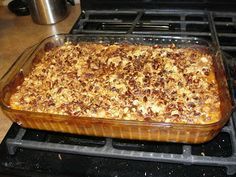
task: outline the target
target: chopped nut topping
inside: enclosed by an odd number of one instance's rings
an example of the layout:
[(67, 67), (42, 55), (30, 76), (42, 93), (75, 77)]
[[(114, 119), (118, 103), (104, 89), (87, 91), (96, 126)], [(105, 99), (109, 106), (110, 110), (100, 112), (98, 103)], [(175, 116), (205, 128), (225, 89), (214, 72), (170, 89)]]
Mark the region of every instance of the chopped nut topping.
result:
[(21, 110), (67, 115), (130, 120), (180, 123), (199, 124), (206, 124), (218, 121), (220, 117), (220, 103), (217, 83), (215, 77), (212, 59), (211, 55), (199, 49), (187, 48), (178, 48), (173, 45), (165, 46), (167, 47), (157, 45), (153, 46), (143, 45), (119, 44), (108, 44), (86, 43), (80, 43), (76, 44), (66, 43), (62, 46), (56, 46), (52, 44), (45, 46), (45, 54), (38, 56), (33, 68), (29, 75), (25, 77), (22, 85), (18, 86), (16, 93), (11, 96), (10, 103), (13, 108)]

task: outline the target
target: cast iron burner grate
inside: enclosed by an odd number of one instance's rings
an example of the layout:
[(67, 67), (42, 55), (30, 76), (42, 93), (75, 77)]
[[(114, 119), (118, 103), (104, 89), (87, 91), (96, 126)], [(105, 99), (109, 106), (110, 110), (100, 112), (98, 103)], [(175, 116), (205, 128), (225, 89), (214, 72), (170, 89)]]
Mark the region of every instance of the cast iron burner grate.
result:
[(200, 37), (211, 41), (218, 44), (225, 51), (235, 54), (236, 48), (236, 13), (226, 12), (215, 12), (196, 10), (164, 10), (160, 9), (158, 10), (89, 10), (83, 11), (78, 20), (75, 24), (70, 33), (75, 34), (83, 33), (90, 34), (120, 34), (153, 35), (181, 36)]
[(236, 120), (236, 114), (233, 114), (227, 125), (223, 128), (221, 133), (211, 142), (200, 145), (193, 145), (155, 142), (135, 141), (131, 141), (106, 138), (98, 138), (81, 136), (65, 135), (66, 134), (61, 135), (65, 138), (60, 139), (60, 133), (46, 133), (43, 131), (38, 131), (35, 135), (38, 139), (31, 140), (26, 134), (28, 130), (21, 128), (20, 129), (15, 138), (10, 138), (6, 140), (6, 143), (9, 154), (14, 155), (17, 151), (18, 148), (22, 148), (55, 152), (62, 153), (66, 153), (83, 155), (103, 157), (149, 161), (150, 161), (185, 164), (186, 165), (196, 165), (219, 166), (223, 166), (227, 168), (227, 174), (232, 175), (236, 173), (236, 141), (234, 124)]

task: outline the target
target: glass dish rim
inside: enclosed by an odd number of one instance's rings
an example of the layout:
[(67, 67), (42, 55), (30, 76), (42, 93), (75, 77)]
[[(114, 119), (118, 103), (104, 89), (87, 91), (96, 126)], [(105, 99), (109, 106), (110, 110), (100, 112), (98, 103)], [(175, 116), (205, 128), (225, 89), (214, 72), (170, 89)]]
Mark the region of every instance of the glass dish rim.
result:
[[(231, 104), (231, 108), (227, 116), (222, 116), (220, 120), (219, 121), (208, 124), (198, 124), (176, 123), (171, 123), (152, 121), (125, 120), (108, 118), (90, 117), (75, 116), (55, 114), (49, 113), (36, 112), (21, 110), (14, 109), (4, 103), (2, 99), (2, 96), (0, 94), (0, 107), (5, 110), (8, 111), (12, 111), (20, 113), (26, 113), (31, 114), (44, 115), (46, 120), (47, 117), (54, 117), (61, 118), (61, 120), (72, 118), (75, 119), (81, 119), (91, 121), (100, 121), (106, 123), (113, 122), (115, 123), (131, 125), (131, 124), (136, 125), (141, 124), (147, 126), (161, 127), (166, 128), (166, 127), (175, 128), (186, 127), (195, 129), (202, 128), (209, 128), (217, 126), (224, 124), (228, 120), (228, 116), (230, 116), (233, 110), (232, 102)], [(34, 49), (27, 58), (31, 58), (32, 56), (42, 44), (46, 41), (51, 38), (56, 38), (61, 36), (76, 37), (111, 37), (134, 38), (153, 38), (183, 40), (196, 41), (200, 41), (206, 43), (207, 45), (203, 46), (215, 51), (214, 54), (216, 54), (220, 50), (212, 45), (208, 40), (197, 37), (192, 37), (172, 36), (150, 35), (146, 35), (124, 34), (67, 34), (61, 33), (59, 34), (55, 34), (47, 37), (42, 40), (38, 43), (26, 49), (23, 52), (15, 61), (7, 71), (0, 79), (0, 85), (2, 88), (2, 80), (9, 74), (16, 63), (18, 63), (21, 58), (23, 54), (27, 49), (35, 47)], [(23, 67), (26, 61), (22, 64)], [(221, 54), (220, 58), (223, 58)], [(232, 99), (231, 95), (229, 99)], [(227, 84), (227, 85), (229, 89), (228, 82)], [(196, 43), (196, 45), (201, 45)], [(220, 59), (221, 61), (223, 63), (222, 59)], [(225, 67), (224, 69), (223, 67), (224, 71), (225, 73)], [(171, 41), (174, 42), (176, 41)], [(1, 94), (1, 89), (0, 92)]]

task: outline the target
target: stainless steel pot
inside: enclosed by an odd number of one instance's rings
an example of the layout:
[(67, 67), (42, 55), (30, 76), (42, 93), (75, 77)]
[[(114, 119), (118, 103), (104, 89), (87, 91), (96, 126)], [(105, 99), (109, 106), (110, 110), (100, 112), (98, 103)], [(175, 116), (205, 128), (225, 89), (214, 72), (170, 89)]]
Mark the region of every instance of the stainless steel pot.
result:
[[(67, 0), (28, 0), (28, 4), (31, 16), (34, 22), (38, 24), (54, 24), (62, 20), (69, 14), (68, 10), (67, 5)], [(73, 2), (72, 1), (68, 1), (69, 2), (73, 4)]]

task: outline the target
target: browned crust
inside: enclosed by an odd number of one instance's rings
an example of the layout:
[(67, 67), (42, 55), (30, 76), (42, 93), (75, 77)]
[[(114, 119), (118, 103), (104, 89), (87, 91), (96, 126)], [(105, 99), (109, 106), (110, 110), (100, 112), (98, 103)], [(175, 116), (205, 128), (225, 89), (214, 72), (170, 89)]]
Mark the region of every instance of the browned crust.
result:
[(220, 103), (217, 83), (215, 77), (212, 61), (212, 57), (210, 53), (201, 49), (185, 48), (177, 48), (173, 45), (164, 47), (158, 45), (152, 46), (124, 44), (112, 44), (80, 43), (76, 45), (67, 42), (65, 45), (58, 47), (51, 46), (43, 56), (38, 57), (34, 67), (30, 73), (12, 96), (10, 100), (11, 107), (16, 109), (29, 111), (68, 115), (106, 118), (132, 120), (166, 122), (196, 124), (205, 124), (216, 122), (220, 119)]

